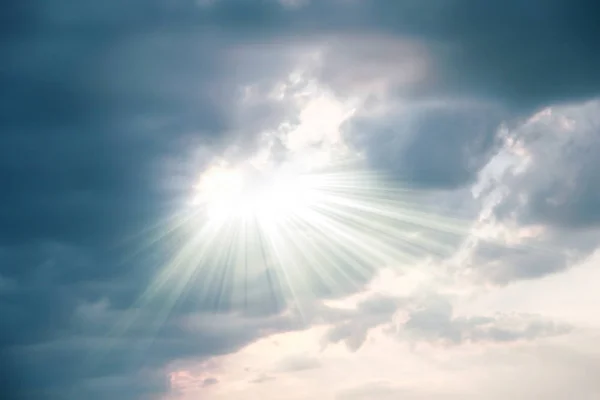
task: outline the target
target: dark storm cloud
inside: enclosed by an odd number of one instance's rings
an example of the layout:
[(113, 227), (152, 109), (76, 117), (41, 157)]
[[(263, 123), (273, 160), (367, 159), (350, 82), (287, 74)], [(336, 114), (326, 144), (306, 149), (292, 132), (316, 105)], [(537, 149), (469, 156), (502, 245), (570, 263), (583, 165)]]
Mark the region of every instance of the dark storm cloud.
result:
[[(497, 149), (496, 133), (502, 121), (514, 125), (534, 111), (547, 106), (592, 98), (598, 94), (600, 79), (600, 32), (590, 17), (599, 14), (598, 6), (586, 1), (531, 1), (485, 2), (457, 0), (442, 2), (367, 2), (356, 5), (354, 10), (365, 8), (365, 16), (347, 40), (335, 39), (325, 55), (320, 78), (338, 92), (346, 95), (351, 87), (355, 89), (379, 87), (384, 81), (388, 86), (383, 99), (376, 99), (388, 108), (387, 113), (366, 114), (350, 120), (346, 125), (347, 136), (355, 143), (357, 135), (365, 139), (355, 147), (364, 153), (372, 165), (412, 184), (429, 188), (455, 188), (472, 182)], [(433, 99), (446, 101), (447, 107), (416, 107), (411, 103), (416, 99), (426, 101)], [(362, 30), (373, 35), (365, 40), (355, 33)]]
[[(191, 142), (219, 148), (236, 123), (235, 114), (224, 112), (239, 102), (240, 85), (278, 76), (285, 59), (260, 67), (262, 60), (253, 54), (225, 51), (221, 39), (171, 29), (161, 32), (161, 24), (143, 11), (139, 1), (129, 16), (121, 2), (58, 2), (23, 2), (21, 6), (2, 9), (15, 19), (2, 27), (0, 81), (2, 88), (0, 115), (0, 272), (3, 284), (0, 306), (3, 328), (0, 337), (2, 398), (78, 398), (85, 392), (92, 398), (146, 398), (169, 389), (167, 384), (153, 385), (158, 379), (138, 378), (138, 372), (148, 367), (152, 376), (174, 357), (230, 351), (257, 336), (242, 334), (231, 342), (221, 335), (204, 342), (203, 347), (188, 346), (187, 335), (155, 333), (154, 361), (129, 362), (139, 355), (134, 346), (142, 337), (128, 337), (119, 352), (108, 352), (99, 368), (91, 369), (80, 367), (91, 354), (105, 353), (105, 346), (97, 345), (117, 321), (101, 325), (73, 326), (72, 317), (81, 302), (107, 298), (116, 312), (132, 304), (146, 286), (160, 261), (147, 254), (127, 261), (140, 241), (126, 239), (170, 212), (181, 194), (178, 190), (164, 191), (162, 163), (172, 157), (182, 163)], [(254, 107), (263, 117), (246, 118), (244, 128), (251, 134), (273, 104), (262, 103)], [(81, 12), (94, 20), (89, 24), (77, 25)], [(131, 27), (114, 25), (133, 17)], [(152, 318), (146, 321), (146, 330), (157, 318)]]
[[(46, 340), (30, 344), (14, 345), (5, 349), (5, 353), (13, 363), (13, 376), (22, 379), (26, 370), (25, 382), (29, 384), (22, 388), (23, 396), (55, 396), (59, 398), (78, 398), (83, 394), (93, 399), (105, 399), (111, 394), (125, 393), (132, 398), (157, 398), (168, 389), (165, 366), (175, 360), (198, 359), (230, 353), (267, 333), (276, 333), (305, 328), (295, 317), (283, 316), (253, 317), (249, 319), (235, 314), (193, 313), (176, 310), (155, 331), (156, 310), (151, 309), (122, 311), (111, 308), (107, 301), (87, 304), (79, 304), (68, 320), (62, 321), (62, 334), (49, 339), (50, 335), (46, 335)], [(114, 329), (125, 321), (128, 329), (121, 331)]]
[(600, 29), (595, 22), (600, 7), (592, 0), (548, 0), (489, 2), (474, 0), (436, 0), (425, 2), (410, 0), (395, 1), (377, 0), (368, 2), (312, 1), (297, 7), (290, 7), (279, 1), (221, 0), (202, 3), (191, 1), (110, 2), (57, 0), (52, 2), (27, 2), (28, 6), (15, 7), (14, 14), (21, 15), (28, 12), (41, 27), (57, 27), (72, 32), (112, 28), (111, 32), (164, 29), (213, 28), (224, 34), (244, 33), (247, 40), (300, 36), (313, 37), (325, 34), (380, 33), (426, 41), (440, 50), (437, 60), (443, 62), (441, 86), (452, 92), (490, 97), (516, 106), (537, 107), (548, 103), (582, 99), (596, 95), (600, 84), (600, 57), (598, 52)]
[[(102, 238), (115, 233), (110, 221), (120, 217), (130, 221), (137, 216), (147, 217), (150, 210), (160, 207), (158, 194), (153, 192), (149, 175), (152, 163), (169, 154), (184, 129), (213, 132), (221, 128), (218, 115), (210, 111), (211, 103), (192, 93), (207, 89), (188, 82), (189, 91), (182, 90), (181, 71), (169, 71), (182, 63), (202, 74), (211, 72), (186, 56), (186, 50), (163, 53), (160, 45), (153, 46), (156, 54), (138, 54), (140, 59), (127, 59), (127, 55), (118, 55), (119, 47), (127, 47), (117, 42), (101, 44), (94, 38), (75, 38), (66, 40), (41, 37), (20, 46), (16, 55), (10, 52), (2, 76), (5, 97), (0, 120), (3, 126), (1, 141), (2, 164), (1, 173), (3, 186), (2, 235), (5, 241), (40, 239), (76, 241), (86, 241), (91, 234)], [(133, 71), (146, 63), (150, 65), (137, 75)], [(157, 65), (164, 57), (171, 58), (171, 68), (164, 62)], [(143, 48), (145, 42), (136, 44)]]
[(507, 103), (514, 107), (530, 109), (556, 102), (575, 101), (595, 96), (600, 88), (600, 60), (599, 49), (600, 29), (595, 22), (600, 12), (600, 6), (590, 0), (550, 0), (487, 2), (475, 0), (437, 0), (425, 2), (412, 0), (396, 1), (378, 0), (366, 2), (314, 1), (296, 9), (287, 9), (276, 1), (255, 2), (222, 0), (200, 12), (202, 20), (253, 28), (260, 33), (271, 31), (299, 35), (370, 33), (390, 34), (428, 42), (434, 50), (434, 58), (441, 63), (440, 90), (448, 93), (484, 97)]
[[(264, 321), (265, 312), (257, 306), (254, 326), (239, 325), (230, 336), (166, 329), (156, 334), (155, 343), (146, 353), (151, 361), (132, 351), (140, 338), (125, 337), (94, 372), (78, 368), (84, 357), (101, 347), (97, 343), (114, 322), (99, 325), (91, 319), (75, 324), (73, 317), (81, 304), (107, 297), (110, 308), (119, 313), (140, 294), (158, 262), (147, 257), (125, 264), (113, 251), (123, 236), (139, 230), (167, 212), (179, 193), (165, 192), (158, 185), (161, 161), (185, 152), (189, 140), (198, 140), (218, 148), (241, 123), (252, 133), (267, 125), (280, 109), (272, 103), (260, 103), (244, 115), (236, 114), (240, 84), (264, 82), (282, 75), (283, 65), (295, 59), (281, 47), (274, 53), (250, 46), (250, 52), (225, 50), (263, 41), (286, 42), (319, 41), (320, 36), (371, 33), (411, 38), (428, 45), (439, 74), (433, 95), (485, 98), (511, 109), (528, 110), (547, 104), (595, 96), (599, 90), (600, 62), (595, 4), (583, 1), (481, 2), (464, 0), (424, 2), (379, 0), (368, 2), (315, 1), (294, 10), (275, 1), (221, 0), (200, 7), (195, 1), (26, 1), (2, 2), (0, 16), (0, 229), (0, 319), (4, 324), (0, 336), (0, 393), (2, 398), (149, 398), (167, 389), (158, 370), (177, 357), (207, 356), (232, 351), (265, 332), (260, 324), (276, 332), (297, 327), (291, 323)], [(486, 120), (480, 128), (482, 139), (466, 130), (445, 136), (442, 126), (472, 119), (441, 113), (419, 119), (408, 147), (399, 150), (414, 179), (442, 187), (467, 183), (493, 148)], [(441, 143), (450, 150), (428, 167), (415, 162), (431, 142)], [(339, 332), (332, 340), (355, 338), (359, 347), (363, 332), (390, 312), (385, 310), (369, 312), (375, 319), (347, 333)], [(393, 167), (394, 151), (381, 159)], [(191, 312), (183, 306), (172, 311), (180, 316)]]

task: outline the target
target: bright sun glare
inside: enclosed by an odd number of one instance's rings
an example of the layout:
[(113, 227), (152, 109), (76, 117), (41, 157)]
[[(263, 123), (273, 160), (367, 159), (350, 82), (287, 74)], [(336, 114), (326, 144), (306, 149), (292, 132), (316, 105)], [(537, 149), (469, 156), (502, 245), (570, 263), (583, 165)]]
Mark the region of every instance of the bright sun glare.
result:
[(259, 170), (215, 166), (205, 172), (196, 188), (196, 195), (193, 201), (194, 206), (205, 209), (208, 220), (215, 221), (228, 222), (253, 221), (258, 223), (279, 222), (300, 211), (302, 207), (307, 207), (316, 193), (308, 177), (290, 173), (257, 171)]

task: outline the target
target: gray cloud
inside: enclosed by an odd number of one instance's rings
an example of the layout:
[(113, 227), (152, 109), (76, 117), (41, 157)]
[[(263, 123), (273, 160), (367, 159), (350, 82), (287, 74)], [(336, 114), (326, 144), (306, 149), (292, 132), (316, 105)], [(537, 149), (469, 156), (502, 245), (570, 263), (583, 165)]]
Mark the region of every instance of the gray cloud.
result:
[(285, 373), (301, 371), (310, 370), (318, 368), (321, 366), (321, 362), (316, 358), (305, 355), (288, 356), (280, 361), (276, 367), (276, 371)]
[(350, 351), (357, 351), (364, 343), (370, 330), (377, 327), (390, 322), (392, 317), (398, 309), (403, 300), (386, 296), (372, 296), (360, 302), (354, 310), (346, 311), (331, 309), (327, 315), (326, 321), (333, 324), (323, 339), (323, 344), (337, 343), (344, 342)]
[[(469, 254), (465, 266), (484, 279), (499, 283), (507, 283), (517, 279), (531, 279), (563, 270), (590, 255), (597, 247), (600, 236), (598, 225), (600, 186), (597, 174), (595, 150), (600, 144), (596, 133), (600, 125), (596, 118), (598, 103), (594, 101), (566, 107), (554, 107), (543, 112), (507, 133), (507, 145), (487, 168), (496, 171), (496, 177), (487, 180), (487, 194), (481, 196), (484, 202), (491, 201), (491, 216), (485, 220), (499, 228), (505, 226), (512, 230), (513, 242), (476, 240), (467, 245)], [(525, 236), (518, 238), (518, 231), (525, 231)]]
[(207, 387), (205, 386), (210, 386), (215, 385), (219, 383), (219, 380), (213, 377), (209, 378), (205, 378), (202, 383), (202, 386)]
[(360, 386), (344, 390), (336, 394), (335, 400), (367, 400), (375, 397), (379, 399), (389, 399), (391, 400), (399, 398), (420, 398), (418, 397), (413, 397), (414, 393), (409, 390), (398, 388), (388, 382), (372, 382)]
[(569, 332), (571, 327), (545, 320), (536, 316), (522, 315), (504, 315), (464, 317), (460, 316), (454, 316), (452, 306), (447, 299), (439, 297), (432, 297), (409, 312), (407, 321), (403, 324), (401, 334), (408, 333), (416, 341), (439, 341), (445, 344), (456, 345), (465, 343), (492, 342), (500, 343), (534, 339), (543, 337), (561, 335)]
[(451, 102), (440, 102), (431, 104), (400, 105), (387, 115), (373, 118), (356, 118), (350, 122), (346, 132), (348, 139), (358, 149), (363, 152), (371, 165), (379, 170), (388, 172), (408, 186), (444, 189), (459, 187), (473, 182), (478, 172), (488, 161), (498, 147), (496, 132), (502, 120), (502, 114), (496, 107), (471, 104), (455, 104)]
[[(599, 81), (598, 68), (600, 60), (596, 53), (599, 32), (593, 17), (598, 11), (597, 6), (589, 0), (566, 1), (562, 0), (534, 1), (524, 5), (518, 0), (482, 4), (474, 0), (435, 1), (426, 3), (408, 0), (391, 3), (385, 0), (345, 3), (333, 0), (308, 2), (301, 7), (291, 8), (277, 1), (220, 0), (203, 6), (191, 1), (173, 2), (161, 1), (120, 3), (87, 1), (77, 2), (56, 0), (50, 4), (39, 4), (35, 7), (14, 7), (18, 22), (31, 15), (40, 28), (73, 31), (95, 31), (109, 28), (116, 33), (154, 30), (159, 26), (169, 29), (213, 29), (222, 33), (243, 34), (245, 38), (264, 41), (278, 34), (284, 37), (314, 37), (344, 34), (385, 34), (422, 40), (439, 50), (436, 55), (437, 63), (441, 65), (439, 77), (440, 87), (446, 91), (489, 97), (519, 106), (535, 107), (551, 102), (576, 100), (597, 94)], [(13, 31), (25, 31), (24, 24), (13, 23)]]
[[(93, 399), (105, 398), (112, 392), (126, 391), (132, 398), (148, 398), (151, 389), (158, 398), (169, 388), (164, 367), (171, 361), (188, 359), (201, 360), (212, 356), (230, 353), (266, 334), (271, 334), (300, 329), (305, 326), (293, 317), (273, 316), (258, 318), (246, 318), (235, 314), (190, 313), (174, 310), (169, 318), (156, 326), (156, 312), (150, 309), (121, 311), (113, 310), (105, 303), (80, 306), (68, 326), (62, 325), (64, 333), (55, 339), (24, 345), (12, 346), (7, 352), (18, 367), (27, 370), (29, 379), (36, 383), (35, 387), (23, 388), (23, 396), (56, 396), (60, 398), (76, 398), (85, 392)], [(127, 329), (118, 330), (122, 323), (128, 324)], [(61, 366), (47, 370), (46, 365)]]
[(505, 245), (481, 240), (472, 246), (465, 267), (475, 269), (478, 276), (482, 277), (486, 280), (500, 284), (506, 284), (519, 279), (533, 279), (560, 271), (573, 264), (577, 259), (574, 254), (569, 254), (568, 250), (561, 247), (567, 244), (560, 241), (560, 237), (556, 237), (558, 247), (551, 248), (550, 244), (553, 240), (546, 241), (542, 240), (527, 240), (519, 245)]
[(505, 184), (514, 189), (495, 207), (495, 214), (500, 218), (515, 218), (520, 224), (529, 225), (538, 223), (563, 228), (588, 228), (597, 225), (600, 220), (600, 176), (597, 171), (600, 165), (596, 154), (600, 147), (597, 133), (600, 128), (600, 121), (597, 116), (600, 105), (596, 100), (588, 103), (564, 107), (552, 108), (514, 132), (515, 146), (524, 151), (529, 167), (522, 173), (513, 173), (505, 177)]
[(570, 326), (546, 320), (538, 316), (517, 314), (513, 315), (503, 314), (488, 316), (455, 316), (451, 300), (441, 295), (429, 295), (425, 297), (416, 296), (404, 298), (396, 298), (376, 296), (367, 299), (357, 305), (356, 309), (335, 315), (335, 319), (330, 317), (327, 321), (333, 325), (323, 339), (324, 344), (344, 342), (351, 351), (357, 351), (364, 343), (370, 330), (381, 327), (389, 334), (414, 343), (422, 342), (437, 343), (445, 345), (457, 345), (482, 342), (497, 343), (534, 340), (540, 338), (562, 335), (572, 331)]
[[(3, 286), (1, 302), (2, 320), (10, 322), (0, 334), (0, 348), (6, 368), (2, 367), (3, 398), (72, 398), (88, 393), (90, 398), (148, 398), (168, 391), (168, 384), (154, 385), (163, 374), (159, 369), (179, 354), (212, 355), (223, 344), (223, 349), (233, 349), (256, 337), (252, 334), (230, 342), (221, 335), (204, 347), (186, 346), (187, 337), (192, 343), (194, 335), (176, 337), (153, 331), (154, 337), (129, 337), (121, 341), (118, 352), (108, 352), (98, 369), (79, 368), (89, 354), (106, 353), (102, 340), (116, 320), (98, 325), (97, 320), (74, 326), (71, 320), (80, 302), (93, 302), (105, 297), (117, 312), (131, 305), (147, 286), (158, 267), (168, 260), (168, 254), (154, 251), (130, 258), (141, 240), (127, 238), (172, 212), (185, 185), (161, 187), (167, 173), (162, 163), (171, 158), (183, 163), (190, 142), (199, 142), (218, 152), (226, 136), (235, 137), (236, 117), (229, 114), (225, 123), (222, 107), (233, 108), (241, 85), (261, 81), (256, 72), (270, 74), (283, 64), (274, 64), (269, 73), (263, 67), (235, 73), (235, 63), (219, 58), (217, 49), (193, 35), (121, 35), (109, 29), (72, 35), (42, 29), (40, 34), (31, 32), (1, 49), (7, 61), (0, 74), (5, 94), (0, 120), (3, 132), (0, 138), (0, 178), (3, 186), (0, 197), (0, 262)], [(137, 331), (150, 331), (163, 307), (156, 298), (146, 311), (156, 310), (155, 316), (137, 323)], [(153, 339), (156, 346), (149, 350), (155, 359), (140, 359), (135, 344)], [(211, 154), (205, 160), (191, 160), (190, 176), (168, 177), (191, 180)], [(260, 118), (245, 118), (247, 132), (259, 131)], [(137, 378), (137, 371), (149, 367), (156, 378)], [(238, 55), (236, 62), (252, 59), (252, 54)], [(200, 53), (204, 51), (214, 54), (210, 61)], [(187, 312), (183, 307), (171, 310), (174, 314)], [(256, 110), (272, 107), (264, 101)], [(53, 347), (57, 340), (70, 345)], [(42, 352), (36, 346), (47, 346)]]

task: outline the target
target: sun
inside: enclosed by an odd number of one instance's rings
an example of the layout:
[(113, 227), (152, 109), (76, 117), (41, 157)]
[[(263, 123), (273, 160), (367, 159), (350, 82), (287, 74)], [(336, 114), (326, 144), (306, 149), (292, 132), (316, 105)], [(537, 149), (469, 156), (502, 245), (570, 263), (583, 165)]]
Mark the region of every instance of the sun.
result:
[(192, 202), (194, 206), (204, 207), (209, 218), (224, 217), (231, 214), (236, 214), (243, 211), (243, 203), (241, 200), (244, 193), (245, 185), (243, 174), (239, 170), (218, 166), (208, 169), (202, 176), (195, 188), (195, 196)]
[(281, 223), (299, 213), (314, 201), (317, 194), (315, 182), (311, 181), (310, 177), (285, 171), (277, 171), (259, 170), (253, 167), (243, 166), (214, 166), (205, 171), (196, 187), (196, 194), (193, 201), (194, 206), (203, 210), (207, 219), (213, 222), (218, 221), (222, 223), (245, 222), (252, 221), (256, 223)]

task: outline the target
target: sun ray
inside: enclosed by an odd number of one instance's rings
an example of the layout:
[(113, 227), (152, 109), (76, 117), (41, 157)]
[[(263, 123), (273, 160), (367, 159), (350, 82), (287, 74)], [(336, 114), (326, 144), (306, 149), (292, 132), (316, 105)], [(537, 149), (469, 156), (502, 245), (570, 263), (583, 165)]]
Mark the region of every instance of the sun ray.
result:
[(325, 170), (298, 170), (284, 166), (262, 170), (243, 164), (235, 166), (220, 164), (205, 170), (186, 208), (177, 212), (161, 230), (153, 231), (148, 243), (170, 243), (174, 250), (167, 263), (161, 268), (127, 315), (113, 330), (112, 336), (118, 336), (142, 318), (147, 318), (144, 311), (152, 308), (151, 329), (145, 329), (149, 338), (166, 322), (173, 309), (183, 302), (192, 301), (203, 311), (275, 312), (292, 306), (302, 318), (306, 317), (306, 308), (317, 298), (342, 296), (358, 289), (370, 281), (379, 267), (393, 267), (400, 270), (412, 268), (419, 259), (447, 254), (452, 250), (441, 238), (466, 235), (470, 227), (467, 221), (440, 215), (431, 211), (422, 200), (423, 194), (416, 190), (404, 188), (384, 175), (346, 163), (338, 163)]

